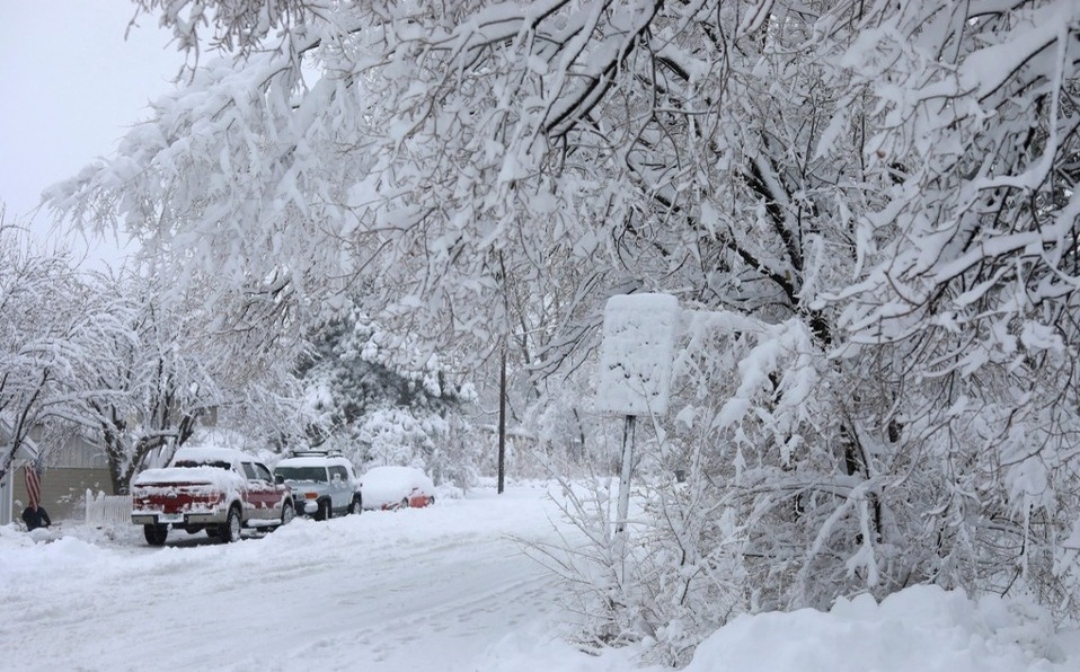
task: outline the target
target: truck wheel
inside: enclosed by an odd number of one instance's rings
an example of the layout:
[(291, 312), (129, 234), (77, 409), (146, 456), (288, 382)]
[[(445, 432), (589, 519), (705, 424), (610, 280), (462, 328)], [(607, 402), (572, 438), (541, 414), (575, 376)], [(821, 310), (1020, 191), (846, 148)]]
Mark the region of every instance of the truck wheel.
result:
[(353, 498), (349, 506), (348, 513), (358, 515), (362, 513), (362, 499), (360, 495), (356, 494)]
[(220, 527), (218, 535), (221, 540), (226, 543), (231, 543), (240, 540), (241, 524), (242, 526), (239, 508), (233, 507), (229, 512), (227, 522)]
[(164, 546), (168, 533), (168, 525), (155, 524), (146, 524), (144, 527), (144, 536), (148, 544), (152, 546)]
[(289, 523), (294, 519), (295, 515), (293, 504), (289, 501), (284, 501), (282, 508), (282, 512), (281, 525), (285, 525)]

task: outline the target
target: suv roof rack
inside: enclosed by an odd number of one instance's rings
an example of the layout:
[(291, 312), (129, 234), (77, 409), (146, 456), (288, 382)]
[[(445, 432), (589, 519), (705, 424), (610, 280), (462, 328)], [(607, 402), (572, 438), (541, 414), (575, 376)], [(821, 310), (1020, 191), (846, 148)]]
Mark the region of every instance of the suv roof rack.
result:
[(305, 456), (340, 457), (344, 457), (343, 453), (339, 450), (332, 450), (313, 448), (304, 448), (300, 449), (294, 449), (290, 450), (290, 456), (298, 457)]

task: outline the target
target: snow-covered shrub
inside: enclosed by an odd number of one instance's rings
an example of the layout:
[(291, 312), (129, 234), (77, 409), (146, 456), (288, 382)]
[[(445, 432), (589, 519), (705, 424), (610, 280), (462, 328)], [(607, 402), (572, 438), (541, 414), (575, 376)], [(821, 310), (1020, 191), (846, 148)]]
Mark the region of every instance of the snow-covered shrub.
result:
[[(841, 529), (849, 531), (848, 558), (857, 551), (858, 515), (842, 516), (856, 496), (823, 483), (813, 469), (832, 470), (837, 455), (821, 437), (829, 435), (829, 423), (816, 420), (828, 407), (824, 384), (810, 334), (798, 319), (775, 326), (731, 313), (694, 314), (679, 345), (672, 396), (673, 418), (653, 418), (639, 434), (635, 513), (631, 515), (625, 542), (613, 530), (611, 481), (602, 478), (580, 495), (568, 480), (568, 513), (589, 540), (575, 545), (568, 563), (577, 582), (597, 588), (572, 592), (580, 611), (591, 616), (582, 623), (582, 639), (596, 643), (610, 643), (650, 637), (656, 644), (653, 655), (672, 664), (686, 663), (696, 643), (733, 615), (766, 603), (773, 606), (788, 599), (814, 557), (806, 552), (817, 533), (828, 536)], [(824, 581), (812, 587), (824, 594), (839, 587)], [(823, 487), (825, 493), (809, 491), (811, 484)]]
[[(725, 312), (691, 313), (677, 356), (672, 417), (653, 419), (657, 431), (642, 439), (635, 502), (625, 547), (613, 533), (612, 485), (605, 479), (581, 493), (568, 480), (568, 515), (576, 521), (586, 540), (570, 543), (559, 570), (578, 588), (571, 592), (585, 642), (610, 643), (649, 638), (655, 643), (651, 656), (671, 664), (683, 664), (701, 639), (739, 612), (808, 607), (827, 608), (837, 597), (868, 593), (880, 599), (909, 585), (927, 583), (983, 594), (1025, 594), (1063, 614), (1076, 609), (1075, 553), (1063, 537), (1078, 510), (1077, 477), (1054, 434), (1075, 422), (1069, 411), (1045, 398), (1030, 411), (1019, 410), (1008, 373), (987, 368), (974, 374), (909, 383), (902, 396), (881, 359), (901, 356), (898, 351), (879, 347), (855, 369), (851, 361), (829, 359), (801, 320), (772, 324)], [(1025, 395), (1046, 394), (1038, 385), (1029, 385)]]

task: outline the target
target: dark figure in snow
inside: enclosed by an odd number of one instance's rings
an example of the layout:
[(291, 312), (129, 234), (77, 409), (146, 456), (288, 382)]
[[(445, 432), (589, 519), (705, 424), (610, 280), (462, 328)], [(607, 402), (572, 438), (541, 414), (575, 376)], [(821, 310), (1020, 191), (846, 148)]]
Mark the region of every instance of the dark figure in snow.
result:
[(51, 521), (47, 513), (44, 508), (40, 506), (36, 507), (27, 506), (24, 510), (21, 516), (27, 527), (28, 532), (41, 527), (47, 528), (51, 526)]

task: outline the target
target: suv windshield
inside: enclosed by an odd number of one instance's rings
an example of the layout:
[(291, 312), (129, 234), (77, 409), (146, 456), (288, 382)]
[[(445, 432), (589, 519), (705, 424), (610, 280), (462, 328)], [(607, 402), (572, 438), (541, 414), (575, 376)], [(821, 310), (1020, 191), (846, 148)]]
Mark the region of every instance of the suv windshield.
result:
[(293, 481), (327, 482), (326, 470), (322, 467), (308, 467), (280, 466), (275, 470), (275, 474), (282, 477), (286, 480)]

